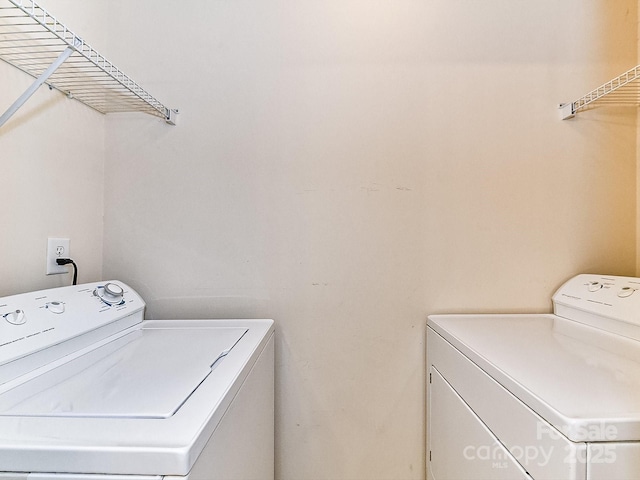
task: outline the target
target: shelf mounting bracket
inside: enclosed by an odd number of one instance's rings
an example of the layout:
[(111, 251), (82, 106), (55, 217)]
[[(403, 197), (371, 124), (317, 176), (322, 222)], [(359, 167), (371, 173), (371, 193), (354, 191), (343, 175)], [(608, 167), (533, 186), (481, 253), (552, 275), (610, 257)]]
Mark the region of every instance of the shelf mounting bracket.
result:
[(0, 127), (2, 127), (11, 117), (37, 90), (71, 55), (75, 50), (69, 45), (57, 58), (35, 81), (0, 117)]
[(575, 117), (576, 112), (575, 108), (575, 104), (573, 102), (571, 103), (564, 103), (559, 105), (560, 112), (560, 116), (562, 120), (569, 119)]

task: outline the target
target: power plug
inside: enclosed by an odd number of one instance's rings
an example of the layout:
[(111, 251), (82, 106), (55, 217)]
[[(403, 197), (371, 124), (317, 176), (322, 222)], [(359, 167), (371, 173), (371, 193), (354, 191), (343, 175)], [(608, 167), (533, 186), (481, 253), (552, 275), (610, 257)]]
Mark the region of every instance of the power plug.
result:
[(48, 244), (46, 262), (46, 275), (59, 274), (65, 274), (69, 272), (68, 268), (66, 266), (57, 264), (57, 259), (62, 258), (69, 258), (70, 254), (70, 238), (48, 238)]

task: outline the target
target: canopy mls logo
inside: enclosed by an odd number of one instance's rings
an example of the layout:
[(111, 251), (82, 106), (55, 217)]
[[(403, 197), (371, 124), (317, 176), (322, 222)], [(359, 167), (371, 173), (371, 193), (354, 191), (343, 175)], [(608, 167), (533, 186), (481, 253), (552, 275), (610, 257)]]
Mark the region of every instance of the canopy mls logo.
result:
[(502, 444), (495, 444), (490, 446), (486, 445), (480, 446), (467, 445), (463, 450), (463, 455), (466, 460), (473, 461), (478, 461), (491, 462), (493, 468), (507, 468), (512, 455), (520, 464), (525, 465), (537, 464), (542, 467), (547, 466), (552, 458), (554, 450), (554, 446), (545, 447), (536, 445), (520, 446), (512, 446), (507, 450)]
[[(506, 469), (514, 459), (523, 466), (537, 465), (543, 467), (549, 465), (553, 460), (571, 464), (580, 463), (614, 463), (616, 459), (615, 445), (606, 443), (616, 440), (618, 436), (617, 428), (612, 425), (599, 424), (582, 427), (576, 427), (564, 426), (557, 429), (543, 422), (537, 422), (536, 435), (536, 443), (529, 445), (513, 445), (508, 448), (502, 444), (497, 442), (491, 445), (467, 445), (463, 450), (463, 456), (466, 460), (475, 461), (491, 462), (493, 468)], [(586, 446), (582, 443), (573, 444), (561, 441), (566, 439), (565, 434), (570, 432), (582, 438), (587, 442), (596, 442)]]

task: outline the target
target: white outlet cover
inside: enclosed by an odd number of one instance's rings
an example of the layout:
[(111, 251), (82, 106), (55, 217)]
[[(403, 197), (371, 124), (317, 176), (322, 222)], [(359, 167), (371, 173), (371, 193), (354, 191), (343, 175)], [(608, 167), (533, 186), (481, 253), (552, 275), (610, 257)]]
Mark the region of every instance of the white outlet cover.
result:
[(70, 242), (70, 238), (48, 238), (47, 254), (46, 261), (46, 275), (59, 274), (64, 274), (69, 272), (69, 267), (64, 265), (59, 265), (55, 262), (57, 258), (69, 258), (70, 254), (69, 248)]

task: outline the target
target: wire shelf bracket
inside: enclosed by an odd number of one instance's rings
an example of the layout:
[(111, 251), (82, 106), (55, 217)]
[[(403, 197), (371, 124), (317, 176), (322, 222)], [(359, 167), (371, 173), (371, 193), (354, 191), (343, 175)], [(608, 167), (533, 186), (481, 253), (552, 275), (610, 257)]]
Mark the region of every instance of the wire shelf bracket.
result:
[(640, 64), (588, 93), (572, 103), (564, 103), (559, 105), (561, 119), (567, 119), (575, 117), (577, 113), (599, 105), (640, 106)]
[(33, 0), (0, 0), (0, 59), (34, 77), (35, 81), (0, 117), (0, 129), (44, 83), (104, 114), (116, 112), (141, 112), (163, 118), (169, 125), (175, 125), (178, 111), (167, 107), (151, 95), (78, 36)]

